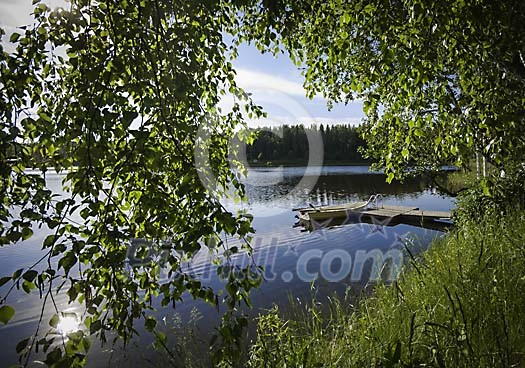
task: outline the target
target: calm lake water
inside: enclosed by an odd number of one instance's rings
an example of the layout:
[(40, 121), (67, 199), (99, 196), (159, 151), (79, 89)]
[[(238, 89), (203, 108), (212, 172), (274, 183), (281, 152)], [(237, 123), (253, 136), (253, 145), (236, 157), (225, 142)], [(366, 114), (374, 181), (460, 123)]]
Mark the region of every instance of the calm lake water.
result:
[[(302, 180), (306, 168), (253, 169), (246, 180), (248, 203), (244, 205), (254, 217), (253, 223), (256, 233), (252, 241), (255, 262), (266, 267), (265, 280), (260, 288), (251, 293), (253, 309), (246, 312), (253, 316), (277, 303), (285, 309), (291, 294), (295, 298), (310, 299), (312, 290), (319, 296), (335, 293), (344, 294), (348, 287), (357, 294), (368, 282), (373, 261), (366, 257), (373, 254), (394, 255), (401, 254), (407, 241), (411, 240), (417, 250), (425, 248), (431, 240), (443, 233), (407, 225), (385, 226), (387, 224), (354, 224), (332, 227), (309, 232), (293, 226), (297, 220), (291, 208), (312, 205), (317, 206), (367, 200), (372, 193), (383, 193), (385, 204), (411, 205), (428, 210), (447, 211), (455, 207), (453, 198), (442, 195), (422, 179), (410, 179), (403, 183), (386, 184), (384, 174), (372, 173), (364, 166), (337, 166), (320, 168), (318, 180)], [(42, 304), (37, 292), (28, 295), (21, 291), (15, 291), (7, 302), (16, 308), (17, 313), (7, 326), (0, 326), (0, 365), (7, 366), (17, 361), (15, 346), (18, 341), (31, 335), (35, 331)], [(124, 351), (119, 347), (93, 345), (88, 358), (89, 366), (144, 365), (144, 359), (155, 359), (155, 355), (149, 347), (151, 340), (138, 321), (137, 326), (141, 335)], [(198, 301), (187, 298), (184, 303), (177, 305), (176, 310), (158, 307), (157, 316), (171, 326), (174, 319), (184, 324), (197, 314), (199, 334), (208, 341), (222, 311)], [(30, 267), (41, 255), (41, 244), (48, 232), (34, 228), (35, 235), (27, 241), (11, 246), (0, 248), (0, 276), (11, 275), (16, 269)], [(218, 289), (222, 286), (210, 265), (208, 253), (203, 251), (189, 269), (201, 278), (204, 283)], [(67, 304), (65, 296), (59, 294), (55, 299), (61, 310), (81, 313), (81, 307)], [(47, 178), (49, 187), (60, 188), (61, 177), (51, 174)], [(54, 313), (51, 304), (47, 303), (42, 330), (47, 330), (47, 322)], [(241, 255), (234, 260), (238, 264), (248, 263), (248, 258)], [(232, 210), (238, 209), (240, 205), (224, 201), (225, 206)], [(0, 296), (7, 291), (7, 285), (0, 289)]]

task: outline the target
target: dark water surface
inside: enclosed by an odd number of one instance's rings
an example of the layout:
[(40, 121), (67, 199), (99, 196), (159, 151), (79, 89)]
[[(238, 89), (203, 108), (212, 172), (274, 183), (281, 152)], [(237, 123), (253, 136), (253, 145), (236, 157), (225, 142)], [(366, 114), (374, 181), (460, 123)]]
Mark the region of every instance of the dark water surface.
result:
[[(407, 225), (387, 226), (380, 224), (355, 224), (321, 229), (310, 233), (293, 227), (297, 220), (292, 208), (311, 204), (315, 206), (367, 200), (372, 193), (383, 193), (385, 204), (412, 205), (428, 210), (448, 211), (454, 207), (453, 199), (442, 195), (422, 179), (410, 179), (403, 183), (386, 184), (384, 174), (372, 173), (364, 166), (347, 167), (338, 166), (323, 168), (317, 181), (301, 182), (306, 168), (260, 169), (252, 170), (246, 180), (248, 200), (245, 206), (254, 217), (253, 225), (256, 231), (252, 241), (254, 251), (253, 260), (266, 267), (265, 280), (260, 288), (250, 294), (254, 308), (247, 312), (253, 316), (277, 303), (286, 308), (290, 294), (295, 298), (309, 298), (313, 288), (318, 295), (326, 295), (336, 292), (342, 294), (349, 288), (358, 293), (369, 280), (373, 259), (366, 256), (381, 254), (385, 256), (402, 254), (404, 243), (412, 240), (416, 247), (425, 248), (432, 239), (443, 234), (438, 232)], [(15, 345), (18, 341), (31, 335), (36, 329), (42, 304), (37, 292), (27, 295), (21, 291), (16, 291), (8, 298), (8, 303), (16, 308), (16, 315), (8, 325), (0, 327), (0, 367), (16, 363)], [(102, 349), (95, 341), (89, 354), (88, 361), (90, 366), (143, 366), (144, 359), (155, 360), (155, 354), (145, 347), (153, 341), (144, 330), (142, 321), (137, 321), (137, 328), (142, 337), (135, 340), (124, 353), (121, 347), (106, 346)], [(177, 305), (175, 312), (172, 308), (158, 308), (157, 317), (169, 325), (175, 318), (183, 324), (197, 314), (200, 334), (206, 339), (210, 337), (222, 311), (188, 297), (184, 303)], [(10, 275), (18, 269), (30, 267), (41, 255), (41, 243), (49, 231), (34, 229), (34, 236), (27, 241), (0, 249), (0, 276)], [(210, 264), (210, 257), (207, 251), (202, 251), (197, 260), (190, 264), (190, 270), (200, 277), (204, 283), (218, 289), (222, 286)], [(59, 293), (54, 299), (61, 310), (82, 313), (80, 306), (68, 305), (66, 297)], [(50, 175), (46, 178), (50, 187), (59, 190), (62, 177)], [(47, 322), (54, 313), (51, 303), (47, 302), (42, 331), (47, 330)], [(236, 264), (244, 264), (250, 260), (242, 255), (235, 259)], [(225, 205), (233, 211), (238, 209), (239, 205), (225, 201)], [(0, 296), (6, 292), (7, 285), (0, 289)], [(228, 245), (236, 245), (232, 239)]]

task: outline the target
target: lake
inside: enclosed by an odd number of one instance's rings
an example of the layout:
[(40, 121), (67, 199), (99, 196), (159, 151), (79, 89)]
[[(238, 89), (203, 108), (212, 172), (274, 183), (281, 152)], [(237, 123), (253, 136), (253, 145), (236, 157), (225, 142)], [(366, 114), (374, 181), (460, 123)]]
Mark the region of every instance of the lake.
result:
[[(422, 178), (409, 179), (402, 183), (387, 184), (382, 173), (369, 171), (367, 166), (335, 166), (321, 168), (313, 173), (304, 168), (253, 168), (245, 180), (248, 200), (243, 206), (224, 199), (224, 205), (232, 211), (245, 207), (254, 216), (253, 225), (256, 231), (251, 243), (254, 250), (253, 259), (257, 264), (265, 266), (265, 282), (250, 295), (254, 308), (246, 313), (254, 316), (278, 303), (284, 309), (291, 295), (295, 298), (310, 300), (312, 292), (321, 298), (332, 293), (344, 294), (348, 289), (357, 296), (366, 285), (375, 283), (374, 263), (379, 256), (389, 260), (381, 276), (395, 278), (397, 265), (403, 262), (405, 244), (411, 244), (415, 252), (424, 249), (434, 237), (443, 236), (440, 232), (402, 224), (389, 227), (387, 223), (367, 224), (350, 224), (332, 227), (324, 226), (311, 233), (293, 225), (297, 222), (292, 208), (311, 205), (316, 206), (367, 200), (373, 192), (383, 194), (385, 204), (411, 205), (428, 210), (449, 211), (455, 207), (454, 199), (443, 195)], [(17, 313), (7, 326), (0, 326), (1, 361), (7, 364), (16, 363), (15, 345), (19, 341), (35, 332), (42, 303), (36, 291), (29, 295), (19, 290), (9, 296), (8, 303), (16, 308)], [(88, 366), (120, 365), (143, 366), (143, 359), (155, 359), (152, 350), (144, 348), (152, 342), (139, 320), (137, 326), (142, 338), (135, 339), (127, 350), (117, 347), (93, 345), (88, 358)], [(208, 340), (223, 310), (186, 298), (185, 302), (176, 306), (175, 312), (171, 307), (159, 308), (156, 315), (168, 325), (175, 324), (183, 325), (198, 316), (199, 335)], [(48, 231), (34, 229), (34, 236), (27, 241), (0, 249), (0, 276), (10, 275), (19, 268), (31, 266), (41, 255), (41, 245)], [(218, 289), (223, 285), (216, 277), (207, 250), (186, 266), (206, 284)], [(66, 311), (81, 313), (80, 306), (68, 305), (64, 295), (58, 294), (56, 301), (60, 308)], [(60, 188), (61, 176), (50, 174), (46, 179), (51, 188)], [(50, 303), (48, 303), (42, 329), (47, 330), (47, 322), (53, 314)], [(242, 254), (233, 259), (236, 264), (244, 264), (251, 260)], [(235, 240), (229, 240), (229, 245), (235, 245)], [(0, 291), (5, 294), (7, 284)]]

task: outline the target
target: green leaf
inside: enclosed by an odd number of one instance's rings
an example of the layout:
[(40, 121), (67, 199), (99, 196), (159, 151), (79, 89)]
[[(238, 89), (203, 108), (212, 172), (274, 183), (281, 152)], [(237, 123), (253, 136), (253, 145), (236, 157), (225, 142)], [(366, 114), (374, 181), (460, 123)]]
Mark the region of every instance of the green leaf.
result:
[(67, 275), (68, 272), (69, 274), (70, 269), (77, 263), (77, 258), (75, 254), (70, 251), (65, 254), (65, 256), (60, 259), (58, 263), (59, 267), (63, 267)]
[(53, 245), (56, 237), (55, 236), (54, 234), (47, 236), (44, 241), (43, 246), (45, 248), (49, 247)]
[(88, 352), (90, 350), (91, 346), (91, 340), (87, 336), (82, 339), (82, 344), (85, 351)]
[(485, 178), (480, 181), (480, 185), (482, 189), (484, 195), (488, 197), (491, 197), (492, 193), (491, 194), (491, 189), (490, 182)]
[(152, 317), (147, 317), (145, 321), (145, 328), (150, 332), (152, 332), (155, 328), (157, 324), (157, 321)]
[(49, 366), (53, 366), (61, 360), (62, 356), (63, 355), (61, 350), (58, 347), (46, 355), (46, 359), (44, 362), (45, 364)]
[(50, 319), (49, 324), (50, 326), (54, 328), (57, 328), (58, 324), (60, 320), (59, 316), (56, 314)]
[(23, 279), (29, 281), (27, 282), (31, 282), (38, 276), (38, 272), (34, 270), (29, 270), (23, 274), (22, 277)]
[(350, 23), (351, 19), (351, 15), (347, 12), (345, 12), (341, 17), (341, 21), (343, 25), (345, 25), (349, 23)]
[(33, 234), (33, 230), (32, 229), (28, 227), (24, 227), (22, 230), (22, 239), (25, 240), (29, 239)]
[(15, 32), (16, 33), (11, 34), (11, 35), (9, 39), (10, 42), (14, 43), (14, 42), (18, 41), (18, 40), (20, 36), (20, 34)]
[(21, 275), (24, 269), (22, 268), (20, 269), (19, 269), (13, 273), (12, 278), (14, 280), (18, 279)]
[(102, 328), (102, 324), (100, 320), (96, 320), (92, 322), (89, 327), (90, 333), (92, 335), (96, 333), (96, 332)]
[(0, 287), (1, 287), (9, 281), (12, 280), (12, 277), (3, 277), (1, 278), (0, 279)]
[(36, 288), (35, 284), (32, 282), (31, 282), (24, 280), (22, 284), (22, 289), (28, 294), (34, 289)]
[(5, 305), (1, 307), (0, 308), (0, 322), (4, 323), (2, 324), (7, 324), (13, 317), (15, 314), (15, 309), (10, 306)]
[(21, 237), (21, 233), (17, 231), (13, 231), (8, 234), (8, 238), (12, 243), (17, 242), (20, 238)]
[(30, 338), (26, 338), (26, 339), (20, 341), (16, 346), (16, 352), (19, 354), (27, 347), (30, 340)]

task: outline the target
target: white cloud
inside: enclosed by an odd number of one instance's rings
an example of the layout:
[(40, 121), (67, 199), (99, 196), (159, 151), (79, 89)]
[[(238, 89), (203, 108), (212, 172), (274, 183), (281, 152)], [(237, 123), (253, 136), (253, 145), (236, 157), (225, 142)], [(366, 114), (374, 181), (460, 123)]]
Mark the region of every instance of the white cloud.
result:
[(292, 95), (304, 97), (306, 96), (306, 92), (301, 83), (270, 74), (241, 68), (237, 70), (237, 75), (236, 80), (239, 86), (249, 92), (263, 91), (269, 94), (273, 90)]
[[(316, 96), (315, 101), (308, 100), (305, 96), (305, 91), (300, 83), (281, 77), (257, 71), (239, 68), (236, 80), (238, 84), (248, 92), (255, 103), (262, 106), (264, 111), (268, 114), (267, 118), (250, 119), (244, 114), (245, 119), (251, 127), (277, 126), (285, 124), (290, 125), (302, 124), (308, 126), (315, 124), (331, 125), (340, 124), (359, 125), (362, 121), (359, 106), (343, 111), (339, 108), (337, 113), (326, 111), (326, 99)], [(233, 95), (225, 95), (219, 104), (223, 111), (227, 111), (232, 107), (234, 100)]]
[[(239, 86), (246, 90), (246, 92), (250, 92), (254, 94), (272, 94), (272, 91), (276, 91), (281, 93), (285, 93), (289, 95), (306, 98), (306, 91), (301, 83), (279, 76), (258, 71), (242, 68), (238, 68), (236, 80)], [(314, 99), (321, 100), (326, 104), (326, 99), (318, 92), (314, 97)], [(356, 98), (348, 102), (347, 104), (362, 103), (362, 99)], [(344, 93), (340, 96), (344, 101)]]

